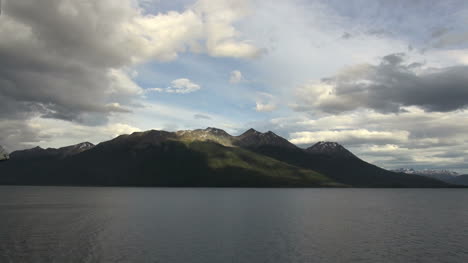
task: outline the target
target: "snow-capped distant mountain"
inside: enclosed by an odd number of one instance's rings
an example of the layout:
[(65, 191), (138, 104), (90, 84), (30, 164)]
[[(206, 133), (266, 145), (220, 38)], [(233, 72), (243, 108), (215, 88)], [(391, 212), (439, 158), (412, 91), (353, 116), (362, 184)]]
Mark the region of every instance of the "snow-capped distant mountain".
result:
[(306, 149), (307, 152), (313, 154), (323, 154), (332, 156), (347, 157), (355, 157), (355, 155), (353, 154), (337, 142), (327, 142), (321, 141), (317, 143)]
[(392, 171), (395, 171), (393, 172), (408, 174), (416, 175), (420, 175), (440, 180), (449, 183), (463, 185), (468, 185), (468, 175), (460, 175), (459, 173), (452, 171), (446, 170), (424, 169), (420, 170), (416, 170), (412, 168), (400, 168)]
[(1, 145), (0, 147), (0, 161), (8, 160), (9, 159), (9, 155), (8, 154)]
[(459, 176), (460, 174), (456, 172), (447, 170), (443, 170), (429, 169), (416, 170), (412, 168), (400, 168), (392, 171), (396, 172), (410, 174), (414, 174), (428, 176), (434, 177), (437, 176)]
[(90, 149), (94, 147), (95, 145), (89, 142), (85, 142), (66, 147), (59, 148), (58, 150), (63, 157), (74, 155)]

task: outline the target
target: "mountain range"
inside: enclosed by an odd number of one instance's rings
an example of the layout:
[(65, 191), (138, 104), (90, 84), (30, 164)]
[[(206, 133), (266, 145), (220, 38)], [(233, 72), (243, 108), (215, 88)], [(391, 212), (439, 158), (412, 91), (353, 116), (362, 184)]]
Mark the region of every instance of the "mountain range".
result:
[(451, 184), (462, 185), (468, 186), (468, 175), (466, 174), (459, 174), (459, 173), (447, 170), (438, 170), (430, 169), (416, 170), (412, 168), (399, 168), (401, 169), (392, 170), (395, 172), (407, 174), (412, 174), (424, 176), (437, 179)]
[(8, 161), (0, 163), (0, 184), (61, 185), (143, 186), (206, 187), (454, 187), (451, 184), (416, 174), (404, 174), (385, 170), (362, 160), (336, 142), (319, 142), (306, 149), (300, 148), (270, 131), (264, 133), (251, 129), (238, 136), (232, 136), (223, 130), (214, 128), (172, 132), (153, 130), (123, 135), (96, 145), (87, 142), (57, 149), (43, 149), (39, 147), (11, 153)]

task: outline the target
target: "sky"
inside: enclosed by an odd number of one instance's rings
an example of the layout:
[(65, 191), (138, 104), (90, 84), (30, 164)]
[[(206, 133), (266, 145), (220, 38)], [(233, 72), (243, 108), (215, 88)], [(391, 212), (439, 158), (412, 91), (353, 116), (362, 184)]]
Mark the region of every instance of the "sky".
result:
[(443, 169), (468, 173), (468, 2), (461, 0), (434, 1), (338, 0), (169, 0), (2, 0), (0, 19), (0, 144), (10, 151), (34, 147), (58, 147), (88, 141), (95, 143), (111, 139), (118, 135), (151, 129), (176, 130), (218, 127), (236, 136), (251, 127), (263, 132), (271, 130), (301, 147), (307, 147), (319, 141), (337, 141), (365, 160), (388, 169), (403, 167)]

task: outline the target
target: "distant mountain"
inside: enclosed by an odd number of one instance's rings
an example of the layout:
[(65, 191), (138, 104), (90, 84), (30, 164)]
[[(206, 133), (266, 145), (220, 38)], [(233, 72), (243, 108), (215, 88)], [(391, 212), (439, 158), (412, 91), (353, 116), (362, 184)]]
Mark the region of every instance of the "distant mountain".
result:
[(455, 177), (448, 181), (450, 183), (458, 185), (468, 186), (468, 174), (464, 174)]
[(412, 168), (400, 168), (398, 169), (393, 170), (393, 171), (401, 173), (412, 174), (417, 174), (427, 176), (449, 176), (451, 177), (458, 176), (461, 175), (456, 172), (451, 171), (447, 170), (440, 170), (430, 169), (416, 170)]
[(90, 149), (94, 147), (93, 143), (84, 142), (74, 145), (60, 148), (56, 149), (54, 148), (50, 148), (44, 149), (40, 147), (37, 147), (30, 149), (16, 151), (11, 153), (11, 158), (17, 160), (39, 159), (46, 158), (55, 158), (62, 159), (69, 156), (75, 155)]
[(437, 179), (451, 184), (463, 185), (467, 185), (468, 187), (468, 175), (461, 175), (458, 173), (453, 171), (445, 170), (426, 169), (420, 170), (416, 170), (412, 168), (400, 168), (392, 171), (406, 174), (419, 175)]
[(256, 152), (296, 166), (317, 171), (340, 183), (357, 187), (445, 187), (449, 185), (438, 180), (417, 175), (405, 175), (385, 170), (362, 160), (357, 157), (341, 145), (335, 142), (319, 142), (304, 150), (296, 147), (285, 147), (281, 145), (263, 144), (248, 148)]
[(0, 148), (0, 161), (4, 161), (9, 159), (9, 155), (6, 151), (1, 145)]
[(361, 160), (338, 143), (330, 142), (320, 142), (307, 149), (302, 149), (270, 131), (265, 133), (251, 129), (238, 136), (232, 136), (220, 129), (210, 127), (206, 129), (189, 130), (173, 132), (152, 130), (119, 136), (112, 140), (95, 145), (86, 143), (55, 149), (43, 149), (38, 147), (12, 153), (10, 161), (0, 163), (0, 184), (99, 185), (167, 186), (194, 187), (203, 186), (240, 187), (320, 187), (343, 186), (366, 187), (451, 187), (446, 183), (422, 176), (396, 173), (382, 169)]

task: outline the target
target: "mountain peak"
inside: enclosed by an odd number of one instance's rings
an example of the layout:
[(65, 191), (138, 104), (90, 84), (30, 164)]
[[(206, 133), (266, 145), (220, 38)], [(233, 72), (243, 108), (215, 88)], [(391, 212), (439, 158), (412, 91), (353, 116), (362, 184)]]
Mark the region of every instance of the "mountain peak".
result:
[(317, 143), (306, 149), (306, 152), (313, 154), (321, 154), (338, 156), (343, 157), (355, 157), (354, 154), (353, 154), (340, 144), (336, 142), (322, 141), (317, 142)]
[(239, 137), (242, 136), (248, 136), (253, 135), (260, 134), (262, 133), (252, 128), (251, 128), (249, 129), (239, 136)]
[(83, 142), (77, 144), (57, 149), (56, 150), (60, 156), (61, 155), (62, 157), (66, 157), (68, 156), (77, 154), (90, 149), (94, 147), (95, 145), (89, 142)]
[(226, 146), (232, 146), (232, 136), (225, 131), (224, 130), (212, 127), (208, 127), (204, 129), (186, 130), (181, 130), (174, 133), (180, 139), (188, 141), (212, 141), (220, 144)]
[(236, 137), (237, 141), (236, 140), (236, 145), (246, 147), (257, 148), (263, 146), (273, 146), (287, 148), (298, 148), (294, 144), (270, 131), (263, 133), (255, 130), (255, 129), (251, 128), (239, 136)]

